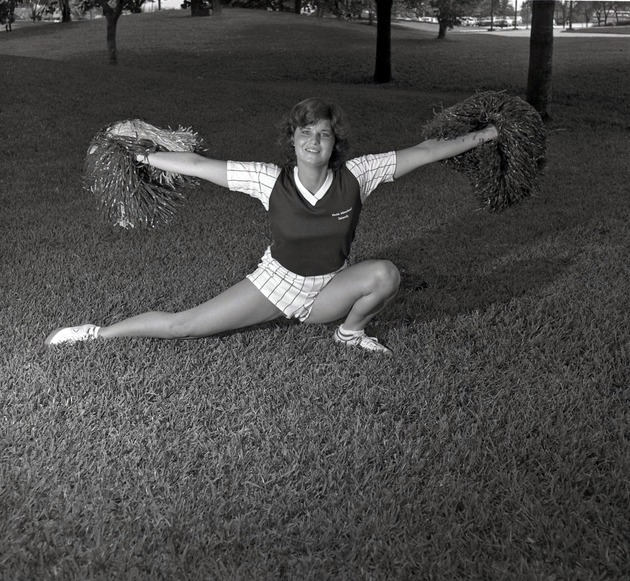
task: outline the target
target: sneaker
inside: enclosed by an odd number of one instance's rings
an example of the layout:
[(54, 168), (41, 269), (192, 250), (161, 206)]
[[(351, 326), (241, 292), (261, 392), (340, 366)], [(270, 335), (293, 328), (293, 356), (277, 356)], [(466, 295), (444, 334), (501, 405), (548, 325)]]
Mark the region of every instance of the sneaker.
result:
[(367, 336), (364, 331), (360, 334), (347, 338), (341, 335), (338, 327), (334, 334), (334, 338), (335, 342), (344, 344), (350, 346), (354, 346), (359, 347), (368, 351), (377, 352), (389, 355), (393, 355), (392, 351), (380, 343), (377, 338)]
[(57, 329), (50, 334), (45, 341), (45, 345), (55, 345), (65, 343), (73, 343), (96, 339), (100, 327), (90, 324), (80, 326)]

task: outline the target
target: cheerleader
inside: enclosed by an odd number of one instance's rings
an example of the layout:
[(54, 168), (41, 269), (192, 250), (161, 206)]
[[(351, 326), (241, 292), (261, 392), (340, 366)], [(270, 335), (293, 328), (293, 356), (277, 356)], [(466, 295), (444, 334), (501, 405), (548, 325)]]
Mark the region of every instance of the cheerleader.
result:
[(334, 342), (382, 354), (391, 354), (390, 349), (366, 333), (366, 327), (396, 296), (400, 281), (399, 269), (389, 260), (367, 260), (350, 266), (347, 261), (363, 205), (369, 196), (380, 184), (398, 179), (424, 165), (456, 156), (498, 136), (494, 125), (453, 139), (429, 139), (409, 148), (348, 159), (348, 127), (340, 107), (312, 97), (295, 105), (282, 125), (282, 137), (289, 161), (283, 166), (257, 162), (223, 161), (188, 152), (156, 152), (139, 156), (140, 161), (161, 170), (201, 179), (256, 198), (268, 213), (273, 242), (265, 251), (257, 268), (244, 279), (213, 298), (191, 309), (179, 312), (146, 312), (107, 326), (89, 324), (55, 330), (45, 339), (48, 345), (121, 337), (146, 337), (170, 339), (204, 337), (263, 323), (284, 317), (308, 324), (320, 324), (342, 321), (333, 334)]

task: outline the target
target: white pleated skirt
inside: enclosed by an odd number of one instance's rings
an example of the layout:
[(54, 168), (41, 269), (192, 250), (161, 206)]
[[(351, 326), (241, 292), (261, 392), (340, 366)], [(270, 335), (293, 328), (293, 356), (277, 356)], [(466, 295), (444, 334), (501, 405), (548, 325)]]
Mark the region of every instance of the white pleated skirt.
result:
[(338, 272), (345, 269), (347, 265), (334, 272), (322, 275), (304, 277), (290, 271), (284, 267), (272, 257), (270, 247), (268, 247), (263, 256), (256, 270), (247, 276), (247, 277), (263, 295), (285, 314), (286, 318), (295, 318), (301, 321), (306, 320), (309, 316), (316, 297)]

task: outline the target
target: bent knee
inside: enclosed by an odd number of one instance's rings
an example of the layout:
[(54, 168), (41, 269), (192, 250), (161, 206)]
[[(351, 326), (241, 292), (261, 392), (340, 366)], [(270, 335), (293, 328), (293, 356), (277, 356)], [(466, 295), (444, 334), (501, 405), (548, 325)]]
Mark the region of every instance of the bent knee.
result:
[(372, 274), (375, 285), (386, 292), (393, 293), (397, 292), (401, 279), (400, 273), (395, 264), (388, 260), (381, 260), (373, 262)]

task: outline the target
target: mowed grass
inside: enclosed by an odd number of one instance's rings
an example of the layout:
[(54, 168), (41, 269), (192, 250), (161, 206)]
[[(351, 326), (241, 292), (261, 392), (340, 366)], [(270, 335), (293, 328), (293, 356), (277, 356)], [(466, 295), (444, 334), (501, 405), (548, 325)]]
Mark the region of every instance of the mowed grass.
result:
[(104, 124), (136, 116), (158, 125), (191, 126), (207, 138), (208, 156), (281, 162), (274, 125), (296, 100), (315, 94), (340, 102), (353, 122), (356, 154), (412, 145), (432, 113), (483, 88), (525, 93), (528, 40), (452, 33), (443, 43), (420, 31), (393, 30), (394, 82), (384, 87), (370, 84), (376, 30), (363, 25), (227, 8), (219, 18), (189, 19), (186, 11), (122, 17), (119, 26), (120, 66), (107, 66), (104, 20), (69, 25), (25, 26), (0, 37), (0, 156), (0, 365), (0, 579), (623, 579), (629, 576), (629, 285), (628, 40), (615, 38), (558, 38), (555, 43), (553, 120), (549, 127), (548, 168), (539, 195), (498, 215), (479, 211), (464, 178), (438, 165), (381, 188), (366, 203), (352, 259), (390, 258), (402, 269), (402, 287), (398, 298), (370, 329), (397, 352), (391, 361), (341, 349), (330, 340), (335, 325), (309, 327), (283, 322), (197, 341), (119, 340), (45, 349), (43, 339), (55, 326), (86, 322), (104, 324), (147, 310), (186, 309), (216, 294), (252, 270), (269, 239), (264, 210), (256, 201), (206, 184), (197, 187), (170, 227), (152, 231), (125, 231), (105, 225), (81, 187), (82, 162), (90, 139)]

